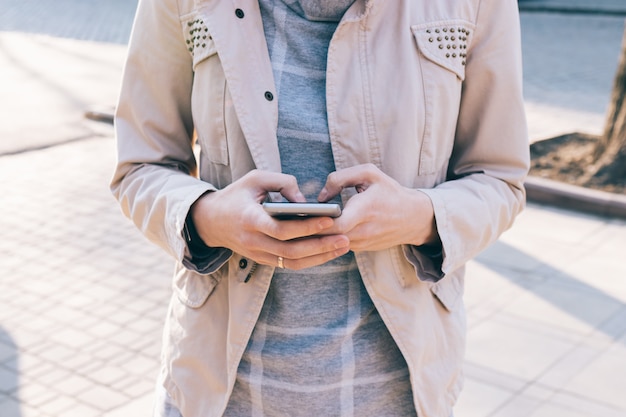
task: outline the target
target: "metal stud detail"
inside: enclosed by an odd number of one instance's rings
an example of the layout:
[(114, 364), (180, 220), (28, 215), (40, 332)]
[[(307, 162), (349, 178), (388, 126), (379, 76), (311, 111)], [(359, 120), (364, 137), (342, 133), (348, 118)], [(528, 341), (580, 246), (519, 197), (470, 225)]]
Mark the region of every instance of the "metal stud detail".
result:
[(196, 19), (187, 22), (187, 32), (185, 32), (185, 40), (188, 50), (193, 57), (197, 53), (207, 48), (207, 39), (212, 41), (212, 37), (208, 33), (208, 29), (204, 23), (202, 19)]
[[(463, 52), (467, 50), (468, 38), (470, 34), (469, 30), (463, 27), (454, 26), (443, 26), (439, 27), (433, 27), (425, 29), (425, 33), (429, 34), (433, 33), (440, 34), (434, 38), (429, 35), (427, 39), (429, 43), (437, 42), (437, 46), (439, 50), (445, 50), (445, 53), (442, 52), (442, 56), (448, 59), (458, 59), (461, 61), (457, 61), (462, 65), (466, 64), (467, 53)], [(463, 51), (458, 53), (455, 51)]]

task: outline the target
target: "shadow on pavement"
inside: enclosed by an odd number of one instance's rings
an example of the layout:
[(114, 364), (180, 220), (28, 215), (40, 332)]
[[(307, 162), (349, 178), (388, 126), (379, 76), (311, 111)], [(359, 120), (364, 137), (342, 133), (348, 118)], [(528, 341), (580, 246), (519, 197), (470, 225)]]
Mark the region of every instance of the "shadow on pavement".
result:
[[(624, 342), (623, 336), (626, 332), (626, 324), (623, 319), (626, 308), (626, 303), (607, 292), (590, 285), (579, 279), (562, 271), (539, 259), (501, 241), (496, 241), (489, 250), (498, 255), (485, 257), (480, 256), (476, 259), (481, 265), (503, 277), (531, 294), (533, 299), (523, 306), (513, 305), (517, 300), (513, 300), (507, 307), (517, 314), (522, 314), (524, 320), (536, 320), (562, 330), (575, 333), (584, 338), (598, 332), (613, 341)], [(597, 275), (605, 282), (615, 277)], [(570, 255), (573, 262), (576, 255)], [(503, 272), (503, 267), (507, 272)]]
[[(76, 106), (81, 106), (85, 104), (69, 90), (58, 77), (58, 72), (51, 73), (49, 65), (41, 62), (34, 62), (29, 60), (25, 60), (24, 57), (17, 56), (12, 48), (6, 46), (5, 41), (0, 38), (0, 53), (13, 69), (14, 68), (30, 80), (30, 89), (34, 83), (41, 86), (46, 89), (47, 94), (57, 97), (59, 101), (66, 102)], [(33, 42), (40, 45), (41, 50), (46, 50), (54, 53), (58, 50), (57, 45), (51, 43), (45, 44), (33, 37)], [(66, 75), (71, 75), (72, 71), (68, 70)], [(25, 91), (26, 95), (32, 91)]]
[[(17, 346), (10, 335), (4, 328), (0, 327), (0, 391), (6, 394), (10, 394), (14, 397), (19, 387), (19, 359)], [(0, 402), (0, 416), (5, 417), (21, 417), (20, 405), (16, 400), (8, 399), (8, 401), (5, 396), (5, 401)]]

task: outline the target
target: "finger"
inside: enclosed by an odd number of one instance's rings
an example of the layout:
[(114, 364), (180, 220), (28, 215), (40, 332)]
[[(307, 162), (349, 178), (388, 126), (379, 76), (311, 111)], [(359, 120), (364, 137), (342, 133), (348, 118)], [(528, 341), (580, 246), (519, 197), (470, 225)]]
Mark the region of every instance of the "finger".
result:
[(301, 202), (307, 201), (299, 189), (296, 178), (294, 176), (281, 173), (267, 171), (255, 170), (246, 175), (246, 181), (250, 182), (252, 187), (256, 190), (258, 194), (257, 198), (259, 202), (266, 198), (268, 192), (277, 192), (284, 196), (288, 201)]
[(331, 235), (346, 234), (352, 242), (351, 234), (353, 229), (362, 223), (372, 221), (373, 214), (372, 207), (373, 205), (371, 201), (363, 195), (358, 194), (351, 197), (343, 208), (341, 216), (335, 218), (332, 226), (319, 232), (319, 234)]
[(350, 240), (350, 249), (356, 252), (367, 250), (368, 251), (374, 251), (388, 248), (394, 245), (395, 241), (387, 234), (378, 234), (377, 231), (371, 228), (366, 224), (360, 224), (360, 225), (351, 230), (348, 236)]
[[(348, 237), (341, 235), (336, 236), (328, 236), (312, 238), (308, 238), (287, 242), (283, 242), (269, 239), (260, 246), (252, 250), (255, 252), (255, 260), (261, 263), (275, 266), (279, 256), (285, 260), (284, 262), (292, 267), (300, 267), (301, 264), (308, 264), (313, 259), (331, 259), (341, 253), (342, 254), (348, 251), (350, 243)], [(305, 259), (309, 259), (309, 261), (301, 261)]]
[(344, 188), (351, 187), (356, 187), (360, 192), (367, 188), (369, 184), (373, 183), (379, 176), (380, 171), (372, 164), (363, 164), (339, 170), (329, 174), (325, 185), (318, 196), (319, 202), (326, 202), (338, 195)]
[(278, 255), (286, 259), (297, 260), (345, 249), (345, 248), (349, 248), (350, 242), (346, 235), (330, 235), (320, 237), (297, 239), (289, 242), (285, 242), (280, 246)]
[(346, 246), (345, 248), (341, 248), (334, 251), (324, 253), (304, 258), (296, 259), (297, 260), (289, 259), (283, 259), (283, 267), (286, 269), (298, 270), (315, 266), (321, 265), (331, 260), (339, 257), (349, 252), (350, 248)]
[(313, 217), (305, 219), (283, 220), (278, 220), (264, 212), (264, 216), (260, 218), (257, 228), (260, 232), (279, 241), (290, 241), (296, 239), (320, 234), (334, 225), (334, 219), (327, 217)]

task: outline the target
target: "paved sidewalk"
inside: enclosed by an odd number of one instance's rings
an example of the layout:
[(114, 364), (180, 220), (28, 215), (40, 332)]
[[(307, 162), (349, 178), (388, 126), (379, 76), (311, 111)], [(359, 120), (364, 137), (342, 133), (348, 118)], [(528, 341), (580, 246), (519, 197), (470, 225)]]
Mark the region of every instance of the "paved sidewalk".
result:
[[(115, 30), (128, 34), (129, 1), (117, 0), (98, 4), (97, 14), (104, 21), (94, 33), (86, 23), (63, 34), (49, 18), (47, 31), (36, 31), (43, 20), (35, 18), (58, 11), (36, 7), (36, 0), (0, 0), (0, 181), (2, 194), (0, 208), (0, 393), (0, 417), (150, 417), (153, 385), (158, 368), (161, 328), (170, 293), (171, 260), (142, 237), (120, 213), (107, 188), (115, 158), (111, 126), (83, 119), (83, 113), (90, 105), (109, 106), (114, 103), (125, 47), (110, 34), (112, 23), (121, 22)], [(588, 216), (531, 204), (510, 231), (468, 266), (466, 300), (468, 319), (467, 384), (454, 415), (461, 417), (623, 417), (626, 413), (626, 398), (623, 394), (626, 354), (626, 222)], [(625, 21), (621, 16), (541, 13), (522, 13), (527, 108), (532, 140), (575, 130), (596, 133), (601, 131)], [(94, 20), (81, 19), (78, 6), (69, 20), (61, 20), (59, 26)], [(81, 0), (55, 2), (62, 11)], [(19, 22), (25, 9), (29, 18), (12, 28), (6, 22)]]
[[(0, 228), (3, 236), (0, 246), (0, 417), (52, 416), (59, 417), (94, 417), (124, 407), (152, 393), (157, 370), (160, 345), (160, 332), (169, 296), (172, 267), (170, 260), (155, 247), (147, 243), (121, 215), (107, 188), (114, 160), (114, 143), (110, 137), (90, 139), (37, 151), (0, 158), (0, 176), (3, 180), (0, 210)], [(143, 412), (120, 414), (130, 416), (148, 415), (149, 399)]]

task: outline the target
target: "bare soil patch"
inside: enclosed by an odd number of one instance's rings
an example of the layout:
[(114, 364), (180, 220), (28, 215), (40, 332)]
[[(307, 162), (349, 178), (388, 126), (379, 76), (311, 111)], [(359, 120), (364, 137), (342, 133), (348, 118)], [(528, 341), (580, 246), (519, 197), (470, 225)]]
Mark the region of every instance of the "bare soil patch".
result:
[(576, 132), (536, 142), (530, 145), (531, 161), (530, 175), (573, 185), (614, 193), (622, 194), (626, 193), (626, 180), (623, 176), (617, 177), (607, 174), (597, 177), (593, 177), (585, 183), (581, 183), (580, 179), (586, 172), (586, 168), (591, 166), (593, 161), (593, 151), (598, 140), (597, 136)]

